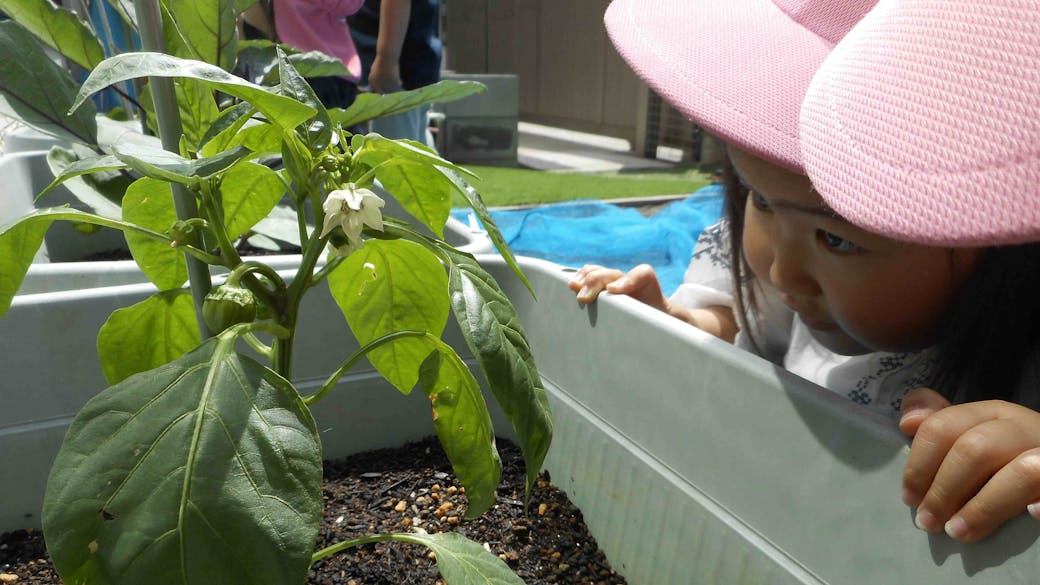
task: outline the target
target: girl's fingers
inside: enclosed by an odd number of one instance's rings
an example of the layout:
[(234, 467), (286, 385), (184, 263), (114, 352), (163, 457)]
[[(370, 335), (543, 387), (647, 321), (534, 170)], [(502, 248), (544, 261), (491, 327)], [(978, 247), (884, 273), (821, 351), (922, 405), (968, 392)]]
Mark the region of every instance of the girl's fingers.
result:
[(620, 271), (595, 265), (586, 265), (579, 269), (568, 283), (568, 287), (576, 293), (576, 297), (579, 302), (584, 304), (593, 303), (608, 284), (624, 275)]
[(937, 392), (929, 388), (921, 387), (910, 391), (903, 398), (901, 404), (901, 417), (899, 423), (899, 427), (902, 432), (911, 437), (915, 435), (921, 423), (930, 415), (951, 405), (947, 399)]
[(1022, 452), (993, 476), (986, 484), (981, 491), (968, 501), (944, 526), (945, 531), (953, 538), (962, 542), (973, 542), (985, 538), (1003, 523), (1027, 510), (1036, 519), (1040, 506), (1034, 506), (1040, 499), (1040, 447)]
[(903, 502), (910, 506), (917, 506), (929, 490), (942, 463), (958, 438), (971, 428), (984, 422), (998, 418), (999, 409), (997, 401), (986, 401), (951, 406), (930, 415), (918, 426), (904, 470), (903, 479)]
[[(944, 457), (917, 509), (915, 521), (919, 528), (931, 532), (942, 530), (961, 507), (982, 491), (987, 482), (1018, 456), (1036, 446), (1035, 440), (1011, 419), (992, 419), (973, 426), (959, 436)], [(1023, 511), (1027, 503), (1035, 497), (1033, 493), (1024, 493), (1019, 496), (1023, 500), (1016, 503), (1018, 514)]]

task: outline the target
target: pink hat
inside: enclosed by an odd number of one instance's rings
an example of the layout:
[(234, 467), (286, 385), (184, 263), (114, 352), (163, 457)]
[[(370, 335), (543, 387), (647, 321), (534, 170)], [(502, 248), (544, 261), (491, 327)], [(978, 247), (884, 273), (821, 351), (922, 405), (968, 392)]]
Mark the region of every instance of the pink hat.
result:
[(605, 19), (609, 36), (625, 60), (658, 94), (703, 128), (738, 147), (798, 172), (802, 169), (798, 130), (799, 107), (812, 76), (836, 43), (870, 10), (877, 0), (614, 0), (608, 8)]
[(1040, 241), (1040, 3), (1033, 0), (883, 0), (834, 50), (812, 82), (803, 107), (801, 133), (805, 165), (818, 191), (837, 212), (855, 224), (889, 237), (934, 245), (992, 245)]

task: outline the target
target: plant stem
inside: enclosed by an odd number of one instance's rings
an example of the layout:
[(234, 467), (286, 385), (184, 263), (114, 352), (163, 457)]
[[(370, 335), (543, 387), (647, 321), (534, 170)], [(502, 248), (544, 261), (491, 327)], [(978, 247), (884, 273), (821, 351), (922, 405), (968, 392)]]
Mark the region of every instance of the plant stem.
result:
[(424, 337), (437, 339), (426, 331), (416, 330), (401, 330), (380, 337), (361, 348), (350, 357), (333, 373), (329, 377), (319, 390), (303, 399), (305, 404), (311, 405), (323, 398), (333, 389), (342, 376), (354, 366), (357, 362), (371, 351), (399, 338), (406, 337)]
[[(177, 103), (172, 80), (161, 77), (151, 77), (150, 81), (153, 102), (160, 132), (160, 137), (164, 150), (179, 153), (179, 138), (182, 133)], [(157, 0), (134, 0), (143, 48), (148, 51), (165, 52), (165, 43)], [(190, 255), (185, 255), (187, 265), (190, 285), (195, 306), (198, 327), (203, 339), (212, 335), (202, 317), (202, 304), (212, 285), (208, 266)], [(198, 216), (198, 210), (194, 195), (181, 184), (171, 183), (177, 217), (183, 221)], [(202, 248), (207, 249), (203, 243)]]
[(394, 535), (390, 534), (375, 534), (340, 542), (336, 544), (315, 552), (312, 556), (311, 564), (312, 564), (328, 556), (359, 545), (390, 541), (394, 540)]

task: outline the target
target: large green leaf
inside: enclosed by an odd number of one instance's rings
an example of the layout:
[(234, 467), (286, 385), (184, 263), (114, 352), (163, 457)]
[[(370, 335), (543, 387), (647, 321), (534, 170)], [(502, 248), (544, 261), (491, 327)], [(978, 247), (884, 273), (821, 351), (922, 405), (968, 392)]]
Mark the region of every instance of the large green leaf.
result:
[(234, 67), (237, 50), (236, 7), (234, 0), (162, 0), (172, 16), (171, 21), (193, 58), (218, 66), (227, 72)]
[(223, 210), (228, 233), (232, 237), (238, 237), (246, 233), (258, 222), (268, 216), (285, 192), (285, 185), (273, 170), (265, 166), (247, 161), (243, 161), (229, 169), (222, 179), (220, 189)]
[(450, 214), (452, 183), (439, 171), (430, 165), (415, 163), (386, 166), (377, 173), (383, 187), (395, 197), (402, 207), (439, 237), (443, 237), (443, 230)]
[(195, 159), (186, 159), (172, 152), (164, 150), (148, 150), (137, 148), (125, 151), (117, 147), (114, 155), (136, 171), (147, 177), (189, 185), (198, 179), (204, 179), (226, 170), (251, 154), (247, 148), (239, 146), (207, 158)]
[(44, 533), (53, 562), (65, 583), (177, 585), (304, 585), (321, 517), (321, 452), (314, 420), (291, 384), (263, 366), (233, 352), (234, 338), (216, 337), (172, 363), (131, 377), (93, 397), (73, 420), (49, 477), (43, 511)]
[(306, 78), (329, 76), (351, 76), (350, 72), (341, 60), (318, 51), (303, 52), (289, 45), (275, 43), (268, 40), (245, 40), (238, 43), (238, 66), (257, 78), (261, 78), (264, 85), (279, 83), (278, 57), (276, 48), (281, 50), (300, 75)]
[(447, 585), (523, 585), (524, 581), (517, 576), (499, 557), (487, 550), (480, 544), (471, 540), (456, 532), (434, 534), (394, 534), (389, 537), (397, 541), (423, 545), (436, 552), (436, 563)]
[(138, 52), (119, 55), (107, 59), (98, 65), (83, 84), (72, 107), (77, 108), (86, 98), (112, 84), (139, 77), (180, 77), (196, 79), (215, 89), (249, 102), (268, 117), (270, 121), (284, 130), (290, 130), (315, 115), (316, 110), (295, 100), (275, 93), (233, 75), (214, 65), (152, 52)]
[(345, 127), (355, 126), (376, 118), (400, 113), (427, 104), (449, 102), (486, 91), (486, 86), (478, 82), (470, 81), (444, 80), (418, 89), (387, 94), (360, 94), (352, 105), (345, 110), (337, 109), (330, 112), (334, 122)]
[(189, 290), (177, 289), (157, 293), (137, 304), (114, 311), (99, 331), (97, 343), (98, 352), (104, 374), (110, 384), (116, 384), (134, 374), (151, 370), (175, 360), (201, 343), (193, 300)]
[[(354, 155), (354, 161), (374, 168), (383, 163), (383, 168), (403, 164), (424, 164), (431, 167), (437, 167), (472, 175), (470, 171), (456, 165), (438, 155), (424, 145), (408, 140), (394, 140), (386, 138), (376, 133), (371, 133), (364, 136), (363, 145)], [(377, 169), (377, 177), (383, 170)]]
[[(178, 218), (174, 204), (172, 190), (168, 182), (150, 178), (141, 178), (134, 182), (127, 190), (123, 201), (122, 216), (125, 221), (146, 227), (157, 232), (163, 232), (170, 228)], [(130, 232), (124, 235), (133, 257), (141, 269), (159, 290), (168, 290), (180, 287), (189, 278), (183, 252), (165, 243)], [(160, 364), (152, 364), (148, 369)], [(110, 377), (110, 383), (114, 383)]]
[(104, 59), (104, 51), (100, 42), (92, 30), (72, 11), (57, 6), (49, 0), (0, 0), (0, 9), (53, 49), (59, 52), (71, 61), (86, 70), (91, 70)]
[(310, 85), (289, 62), (284, 54), (278, 49), (278, 67), (281, 79), (281, 89), (283, 93), (314, 108), (317, 113), (305, 126), (303, 136), (305, 142), (312, 152), (316, 152), (326, 149), (332, 137), (332, 124), (327, 110), (318, 98)]
[[(116, 219), (122, 216), (120, 205), (122, 198), (134, 177), (122, 170), (97, 170), (64, 180), (63, 184), (78, 200), (88, 206), (94, 213)], [(55, 177), (64, 175), (67, 171), (86, 157), (94, 158), (94, 151), (85, 146), (74, 143), (68, 149), (57, 146), (52, 147), (47, 156), (47, 162)]]
[[(442, 265), (436, 256), (418, 244), (402, 240), (389, 241), (369, 240), (362, 249), (354, 252), (327, 278), (330, 290), (359, 343), (364, 345), (389, 333), (402, 330), (426, 331), (437, 337), (441, 335), (447, 322), (449, 303), (447, 295), (448, 280)], [(402, 393), (410, 393), (418, 379), (420, 365), (434, 348), (426, 339), (410, 337), (372, 351), (368, 357), (373, 366)]]
[(50, 59), (41, 43), (32, 35), (12, 21), (0, 22), (0, 83), (0, 113), (23, 122), (41, 131), (69, 141), (95, 145), (97, 138), (96, 110), (92, 102), (69, 116), (70, 106), (74, 103), (77, 88), (68, 72)]
[(38, 194), (36, 199), (41, 200), (48, 193), (56, 187), (72, 179), (89, 174), (113, 171), (128, 168), (129, 165), (113, 155), (89, 156), (81, 157), (78, 153), (65, 150), (57, 152), (52, 151), (48, 156), (49, 161), (53, 160), (53, 170), (55, 170), (55, 179)]
[(197, 152), (203, 138), (210, 127), (220, 114), (212, 90), (203, 84), (191, 79), (180, 79), (175, 81), (175, 92), (179, 109), (183, 136), (193, 151)]
[(25, 276), (37, 252), (43, 243), (46, 232), (54, 220), (45, 216), (26, 219), (0, 229), (0, 319), (6, 313)]
[(489, 413), (478, 383), (468, 368), (449, 346), (442, 345), (423, 362), (420, 369), (420, 385), (431, 401), (436, 432), (458, 478), (466, 490), (468, 505), (465, 517), (471, 519), (481, 515), (496, 502), (496, 491), (501, 479), (501, 462), (495, 447), (495, 438)]
[(468, 345), (480, 364), (490, 388), (516, 433), (524, 456), (527, 473), (527, 489), (529, 494), (551, 442), (553, 426), (549, 404), (527, 340), (515, 308), (490, 274), (485, 271), (473, 257), (444, 245), (442, 249), (449, 260), (449, 279), (453, 311)]
[(474, 188), (455, 170), (440, 166), (438, 170), (451, 181), (456, 188), (467, 200), (481, 222), (489, 238), (499, 253), (532, 294), (534, 296), (534, 291), (529, 282), (517, 263), (507, 243), (504, 239), (497, 225), (483, 201), (478, 191)]
[(102, 226), (144, 234), (162, 240), (167, 240), (165, 235), (136, 225), (64, 207), (56, 207), (37, 210), (21, 218), (16, 222), (0, 229), (0, 319), (5, 313), (22, 282), (34, 256), (42, 244), (46, 231), (55, 220), (64, 220)]
[(256, 110), (248, 102), (241, 102), (222, 110), (206, 131), (198, 143), (204, 156), (210, 156), (227, 148), (229, 142), (246, 123)]

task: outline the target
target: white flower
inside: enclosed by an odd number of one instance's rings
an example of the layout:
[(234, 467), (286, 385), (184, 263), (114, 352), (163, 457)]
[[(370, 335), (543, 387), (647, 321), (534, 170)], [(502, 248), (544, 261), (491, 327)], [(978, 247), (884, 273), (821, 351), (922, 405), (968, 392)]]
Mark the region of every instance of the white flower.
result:
[(361, 232), (365, 225), (377, 230), (383, 230), (382, 214), (380, 210), (386, 202), (369, 189), (358, 188), (352, 183), (347, 183), (343, 189), (335, 190), (329, 193), (323, 205), (325, 216), (323, 228), (320, 236), (324, 238), (335, 226), (340, 225), (353, 247), (361, 247)]

